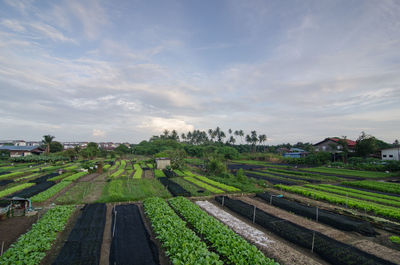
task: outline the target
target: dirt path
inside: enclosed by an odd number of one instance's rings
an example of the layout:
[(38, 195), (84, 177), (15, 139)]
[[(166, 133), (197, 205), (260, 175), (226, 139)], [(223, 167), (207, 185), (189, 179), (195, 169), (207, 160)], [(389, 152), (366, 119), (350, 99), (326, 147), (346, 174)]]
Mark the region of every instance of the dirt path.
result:
[(0, 220), (0, 248), (4, 241), (4, 246), (3, 251), (6, 251), (10, 246), (13, 243), (19, 238), (19, 236), (25, 233), (31, 229), (33, 223), (35, 223), (38, 219), (38, 215), (34, 216), (20, 216), (8, 218), (4, 220)]
[(85, 203), (93, 203), (97, 201), (100, 197), (102, 193), (103, 189), (104, 186), (106, 182), (107, 175), (108, 174), (104, 173), (96, 176), (98, 177), (96, 178), (91, 181), (94, 186), (93, 190), (88, 194), (87, 194), (85, 198), (83, 199)]
[(114, 205), (112, 204), (106, 204), (107, 209), (106, 216), (106, 220), (104, 229), (103, 240), (101, 248), (100, 265), (107, 265), (109, 264), (109, 260), (110, 250), (112, 238), (111, 230), (112, 220), (112, 209)]
[(144, 176), (143, 174), (144, 178), (153, 179), (154, 177), (152, 170), (143, 170), (144, 174)]
[(396, 263), (400, 262), (400, 252), (386, 247), (373, 242), (355, 232), (344, 232), (331, 227), (308, 219), (286, 211), (270, 205), (264, 201), (255, 198), (243, 197), (238, 198), (245, 202), (255, 206), (260, 209), (266, 212), (276, 216), (283, 219), (288, 220), (296, 224), (312, 230), (314, 230), (344, 243), (352, 245), (368, 253), (372, 254), (376, 256), (390, 261)]

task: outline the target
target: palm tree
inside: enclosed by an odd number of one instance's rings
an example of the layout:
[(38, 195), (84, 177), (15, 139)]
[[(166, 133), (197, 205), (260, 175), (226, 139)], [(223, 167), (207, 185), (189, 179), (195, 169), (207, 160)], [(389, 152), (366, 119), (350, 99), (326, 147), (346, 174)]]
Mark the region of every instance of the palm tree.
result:
[(50, 145), (52, 141), (55, 137), (50, 135), (44, 135), (43, 138), (42, 143), (46, 145), (46, 153), (47, 155), (50, 151)]
[(181, 138), (184, 142), (186, 140), (186, 136), (185, 133), (183, 133), (181, 134)]
[(214, 141), (215, 136), (215, 132), (211, 129), (210, 130), (209, 128), (208, 133), (210, 137), (211, 141)]
[(242, 138), (244, 135), (244, 131), (243, 130), (239, 130), (239, 135), (241, 139), (241, 144), (243, 142)]
[(233, 145), (235, 145), (233, 144), (237, 141), (236, 140), (233, 136), (230, 136), (229, 143)]
[(176, 130), (172, 130), (171, 134), (169, 138), (173, 140), (179, 141), (179, 136)]
[[(258, 136), (258, 140), (260, 145), (264, 143), (267, 139), (266, 135), (264, 134)], [(264, 153), (265, 151), (265, 145), (264, 147)]]

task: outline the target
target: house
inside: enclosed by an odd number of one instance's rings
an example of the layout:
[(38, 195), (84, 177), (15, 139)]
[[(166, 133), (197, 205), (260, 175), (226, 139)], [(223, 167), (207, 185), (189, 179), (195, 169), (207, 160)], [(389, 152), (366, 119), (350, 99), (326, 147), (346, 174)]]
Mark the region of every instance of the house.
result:
[(283, 157), (299, 158), (304, 157), (309, 153), (304, 150), (299, 148), (290, 148), (289, 152), (287, 152), (283, 153)]
[(156, 163), (156, 168), (159, 169), (164, 169), (168, 166), (170, 166), (171, 162), (172, 161), (168, 158), (157, 158), (155, 159)]
[(10, 152), (10, 157), (18, 157), (30, 155), (34, 154), (38, 155), (45, 151), (44, 150), (44, 149), (38, 146), (0, 146), (0, 150), (6, 150)]
[[(317, 143), (313, 145), (316, 152), (322, 151), (326, 152), (335, 153), (341, 153), (343, 148), (341, 144), (339, 142), (341, 139), (337, 137), (332, 137), (334, 138), (327, 138), (322, 141)], [(345, 140), (347, 143), (348, 148), (349, 152), (354, 152), (355, 146), (356, 146), (356, 142), (352, 140), (346, 139)]]
[(25, 141), (23, 140), (6, 140), (4, 141), (0, 141), (0, 146), (6, 145), (21, 146), (25, 146), (27, 145)]
[(384, 160), (391, 160), (400, 161), (400, 146), (396, 147), (394, 147), (383, 149), (381, 151), (381, 159)]

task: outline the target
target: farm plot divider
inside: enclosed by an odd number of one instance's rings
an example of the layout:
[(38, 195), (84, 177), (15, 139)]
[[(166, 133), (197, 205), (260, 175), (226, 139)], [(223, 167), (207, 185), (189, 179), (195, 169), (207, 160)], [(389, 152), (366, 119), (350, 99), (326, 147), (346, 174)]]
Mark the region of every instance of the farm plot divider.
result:
[(345, 231), (355, 231), (360, 233), (366, 236), (374, 236), (377, 234), (370, 223), (345, 216), (328, 211), (327, 210), (319, 209), (289, 200), (284, 198), (280, 198), (268, 193), (259, 193), (255, 195), (268, 203), (272, 205), (301, 216), (303, 216), (331, 226)]
[(91, 204), (85, 205), (80, 216), (76, 222), (64, 245), (53, 264), (99, 264), (101, 248), (101, 246), (103, 239), (104, 228), (106, 219), (106, 205), (101, 203), (97, 203), (95, 204)]
[(113, 215), (111, 230), (112, 238), (109, 260), (110, 264), (141, 264), (146, 265), (159, 264), (158, 250), (156, 245), (151, 241), (140, 214), (138, 205), (133, 204), (127, 205), (118, 205), (114, 208), (112, 213)]
[(373, 265), (395, 265), (393, 263), (370, 254), (360, 250), (354, 247), (340, 242), (315, 231), (303, 227), (286, 220), (267, 213), (259, 209), (254, 206), (239, 200), (231, 199), (225, 196), (219, 196), (214, 199), (226, 207), (235, 212), (251, 220), (254, 218), (255, 223), (275, 233), (285, 239), (300, 246), (310, 250), (318, 254), (323, 259), (331, 264), (340, 265), (354, 264)]

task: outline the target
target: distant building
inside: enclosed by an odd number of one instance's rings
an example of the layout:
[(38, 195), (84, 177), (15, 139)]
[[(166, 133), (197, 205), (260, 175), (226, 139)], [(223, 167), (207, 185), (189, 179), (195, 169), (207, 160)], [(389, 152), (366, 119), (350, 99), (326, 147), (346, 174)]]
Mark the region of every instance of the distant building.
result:
[(299, 148), (292, 148), (287, 152), (283, 153), (283, 157), (299, 158), (304, 157), (309, 153), (304, 150)]
[(87, 147), (88, 142), (64, 142), (62, 143), (65, 150), (68, 149), (72, 149), (76, 147), (84, 148)]
[[(323, 151), (323, 152), (338, 153), (342, 152), (342, 147), (339, 143), (340, 139), (341, 138), (335, 137), (331, 138), (327, 138), (322, 141), (317, 143), (313, 145), (316, 152)], [(346, 139), (345, 139), (347, 143), (349, 151), (349, 152), (353, 152), (355, 148), (356, 142), (352, 140)]]
[(10, 153), (10, 157), (18, 157), (31, 155), (35, 154), (38, 155), (45, 151), (44, 150), (44, 149), (38, 146), (0, 146), (0, 150), (8, 150)]
[(395, 147), (383, 149), (381, 151), (381, 159), (384, 160), (391, 160), (400, 161), (400, 145), (399, 147)]
[(170, 166), (171, 162), (172, 161), (168, 158), (157, 158), (155, 159), (156, 163), (156, 168), (159, 169), (164, 169), (168, 166)]
[(0, 146), (6, 145), (21, 146), (25, 146), (27, 145), (25, 141), (23, 140), (2, 140), (4, 141), (0, 141)]

